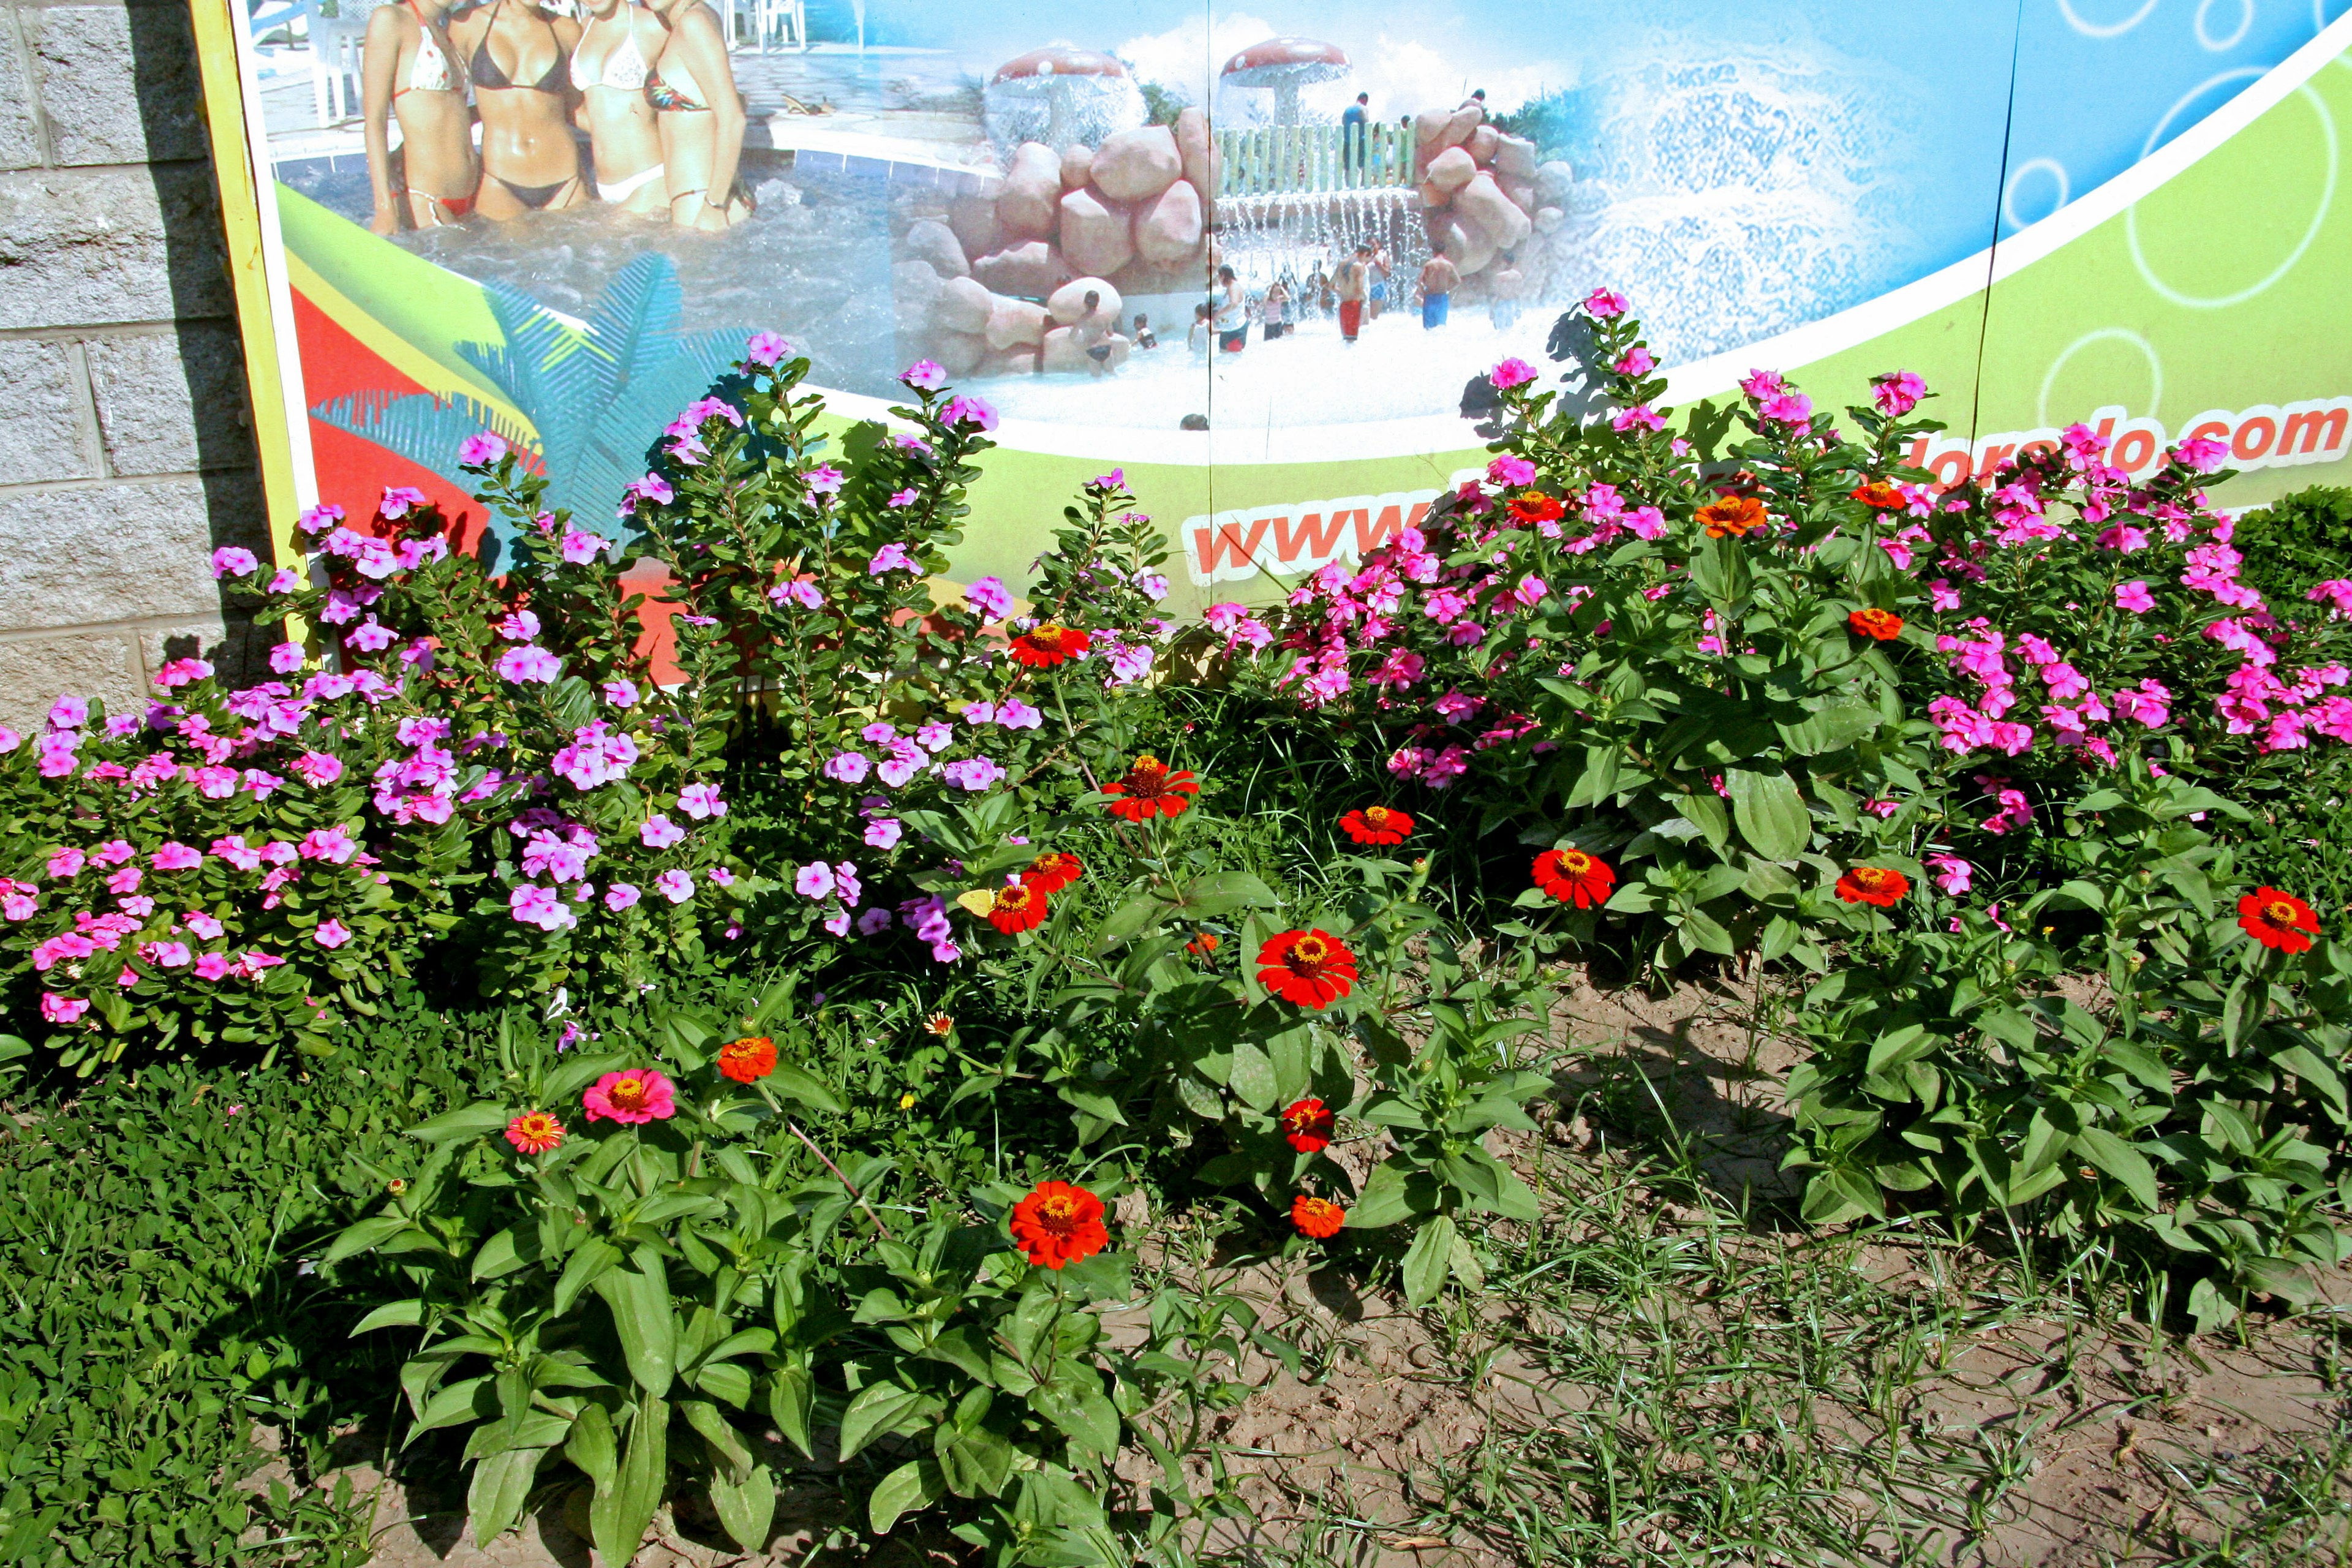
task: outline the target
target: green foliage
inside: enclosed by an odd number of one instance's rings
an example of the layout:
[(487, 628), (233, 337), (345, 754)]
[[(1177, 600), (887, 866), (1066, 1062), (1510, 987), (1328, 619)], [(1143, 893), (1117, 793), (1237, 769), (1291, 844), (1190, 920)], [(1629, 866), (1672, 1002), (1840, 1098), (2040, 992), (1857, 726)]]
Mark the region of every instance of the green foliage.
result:
[(2232, 543), (2245, 557), (2244, 575), (2270, 599), (2299, 606), (2310, 588), (2319, 581), (2352, 576), (2352, 488), (2312, 487), (2280, 498), (2238, 518)]

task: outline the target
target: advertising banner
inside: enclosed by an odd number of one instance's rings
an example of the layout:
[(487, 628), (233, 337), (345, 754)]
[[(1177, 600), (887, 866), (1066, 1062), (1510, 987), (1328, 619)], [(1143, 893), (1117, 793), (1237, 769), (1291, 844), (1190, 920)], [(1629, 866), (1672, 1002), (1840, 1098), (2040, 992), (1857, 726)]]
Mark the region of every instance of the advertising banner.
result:
[(484, 427), (527, 449), (583, 522), (621, 535), (621, 489), (660, 461), (659, 433), (763, 329), (803, 352), (840, 426), (883, 416), (902, 367), (931, 358), (1002, 415), (958, 574), (1021, 576), (1077, 482), (1118, 465), (1171, 533), (1195, 595), (1244, 596), (1376, 543), (1481, 460), (1477, 378), (1499, 359), (1565, 360), (1561, 316), (1597, 286), (1629, 297), (1681, 403), (1722, 395), (1758, 365), (1787, 372), (1827, 407), (1860, 399), (1869, 374), (1902, 367), (1926, 376), (1951, 430), (1916, 457), (1950, 483), (2078, 420), (2106, 430), (2126, 468), (2191, 433), (2231, 442), (2236, 505), (2341, 474), (2352, 446), (2352, 215), (2336, 205), (2352, 92), (2347, 0), (2043, 0), (1895, 7), (1829, 0), (1801, 7), (1675, 0), (1633, 11), (1576, 0), (1205, 5), (1171, 0), (946, 6), (899, 0), (230, 0), (205, 64), (226, 193), (249, 262), (240, 292), (275, 506), (331, 500), (365, 520), (391, 485), (470, 515), (456, 448)]

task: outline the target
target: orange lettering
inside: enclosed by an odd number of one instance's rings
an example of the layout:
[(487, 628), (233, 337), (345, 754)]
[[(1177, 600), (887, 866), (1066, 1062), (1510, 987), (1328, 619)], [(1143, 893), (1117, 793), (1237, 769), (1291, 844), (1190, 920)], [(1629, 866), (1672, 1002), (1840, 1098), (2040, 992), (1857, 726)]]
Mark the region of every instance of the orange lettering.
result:
[(1360, 557), (1393, 539), (1402, 527), (1402, 509), (1398, 503), (1381, 507), (1376, 520), (1366, 509), (1355, 511), (1358, 552)]
[(1199, 572), (1203, 578), (1214, 577), (1221, 557), (1228, 557), (1235, 569), (1254, 570), (1255, 554), (1273, 519), (1253, 520), (1245, 539), (1236, 524), (1230, 522), (1195, 531), (1193, 540)]
[(1329, 557), (1342, 529), (1356, 513), (1334, 510), (1327, 522), (1321, 512), (1307, 512), (1297, 520), (1295, 526), (1287, 516), (1274, 519), (1276, 559), (1286, 565), (1305, 560), (1318, 560)]
[(2309, 454), (2320, 451), (2334, 452), (2345, 445), (2352, 413), (2341, 407), (2332, 409), (2287, 412), (2273, 454), (2276, 458), (2289, 456), (2298, 434), (2302, 437), (2301, 453)]

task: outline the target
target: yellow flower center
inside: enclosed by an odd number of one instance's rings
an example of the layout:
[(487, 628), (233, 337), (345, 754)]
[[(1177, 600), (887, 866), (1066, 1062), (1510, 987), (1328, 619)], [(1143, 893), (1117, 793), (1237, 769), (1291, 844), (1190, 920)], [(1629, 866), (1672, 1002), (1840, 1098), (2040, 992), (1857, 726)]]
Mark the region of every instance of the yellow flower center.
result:
[(1045, 1227), (1058, 1234), (1066, 1234), (1076, 1226), (1077, 1216), (1077, 1206), (1074, 1200), (1063, 1194), (1055, 1194), (1045, 1198), (1037, 1205), (1036, 1215)]
[(2263, 904), (2263, 910), (2265, 917), (2273, 922), (2283, 925), (2293, 925), (2297, 923), (2297, 912), (2293, 903), (2282, 900), (2273, 900)]
[(1366, 809), (1363, 815), (1368, 824), (1377, 829), (1385, 827), (1393, 815), (1387, 807), (1375, 805)]
[(1857, 886), (1867, 891), (1879, 891), (1890, 885), (1892, 873), (1883, 868), (1865, 867), (1854, 868), (1852, 874)]
[(1001, 911), (1018, 912), (1026, 909), (1036, 896), (1025, 886), (1009, 885), (997, 890), (995, 894), (995, 908)]
[(1300, 938), (1292, 944), (1288, 955), (1291, 967), (1304, 971), (1311, 971), (1323, 965), (1330, 956), (1330, 946), (1321, 938), (1311, 934)]
[(1560, 851), (1559, 868), (1572, 876), (1580, 876), (1589, 871), (1594, 863), (1593, 858), (1588, 854), (1579, 849), (1570, 848)]
[(615, 1081), (608, 1092), (608, 1098), (616, 1108), (625, 1110), (636, 1110), (644, 1108), (650, 1098), (646, 1084), (642, 1079), (633, 1076), (623, 1078)]

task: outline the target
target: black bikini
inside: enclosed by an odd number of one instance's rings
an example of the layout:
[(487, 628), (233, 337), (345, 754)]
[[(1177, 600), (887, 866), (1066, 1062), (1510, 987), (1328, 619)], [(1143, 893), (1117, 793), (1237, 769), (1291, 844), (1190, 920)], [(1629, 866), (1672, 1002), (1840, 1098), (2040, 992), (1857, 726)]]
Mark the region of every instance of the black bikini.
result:
[[(546, 24), (552, 42), (558, 47), (555, 57), (539, 80), (524, 84), (515, 83), (491, 55), (490, 37), (504, 0), (495, 0), (480, 45), (468, 61), (467, 73), (476, 89), (493, 90), (531, 90), (561, 96), (567, 87), (567, 59), (551, 22)], [(549, 185), (523, 186), (484, 170), (489, 178), (496, 180), (527, 208), (542, 209), (580, 178), (577, 174)]]

